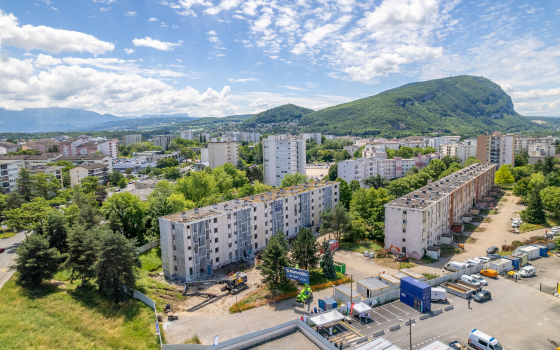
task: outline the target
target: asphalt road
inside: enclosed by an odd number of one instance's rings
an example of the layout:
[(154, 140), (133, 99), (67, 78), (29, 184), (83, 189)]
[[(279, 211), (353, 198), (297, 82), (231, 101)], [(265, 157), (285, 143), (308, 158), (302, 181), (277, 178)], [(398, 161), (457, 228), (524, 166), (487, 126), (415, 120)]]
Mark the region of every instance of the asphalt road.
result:
[(0, 288), (11, 278), (15, 271), (12, 267), (16, 255), (15, 251), (20, 242), (26, 237), (23, 231), (12, 237), (4, 239), (0, 239), (0, 248), (5, 248), (6, 250), (2, 253), (0, 253)]

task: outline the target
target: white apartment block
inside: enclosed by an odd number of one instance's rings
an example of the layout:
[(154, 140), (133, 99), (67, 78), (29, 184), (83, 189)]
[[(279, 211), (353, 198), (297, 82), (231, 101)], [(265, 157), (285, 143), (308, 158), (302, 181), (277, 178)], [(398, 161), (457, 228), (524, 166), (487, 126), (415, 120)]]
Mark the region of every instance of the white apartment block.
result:
[(553, 144), (531, 144), (528, 151), (529, 157), (529, 164), (534, 164), (538, 162), (538, 160), (544, 161), (544, 158), (550, 156), (555, 156), (556, 146)]
[(483, 163), (496, 164), (498, 168), (505, 164), (514, 165), (514, 152), (515, 136), (509, 135), (503, 135), (499, 132), (495, 132), (491, 135), (477, 135), (477, 159)]
[(83, 164), (78, 166), (74, 168), (69, 171), (71, 183), (71, 187), (75, 187), (75, 186), (80, 184), (80, 181), (89, 176), (97, 177), (100, 184), (106, 184), (108, 180), (109, 168), (107, 164), (97, 163), (92, 163), (90, 164)]
[(21, 146), (18, 146), (20, 145), (9, 142), (0, 142), (0, 154), (6, 154), (10, 152), (17, 152)]
[(472, 156), (476, 157), (477, 149), (477, 145), (469, 145), (453, 144), (451, 145), (440, 145), (440, 149), (442, 157), (447, 156), (451, 157), (456, 156), (460, 158), (464, 162), (468, 157)]
[(300, 138), (305, 141), (309, 140), (310, 139), (314, 140), (317, 144), (318, 145), (322, 143), (321, 133), (302, 133), (301, 135), (300, 133)]
[(403, 177), (409, 172), (412, 167), (416, 167), (419, 171), (428, 165), (432, 159), (441, 159), (441, 155), (438, 153), (423, 155), (419, 153), (416, 158), (407, 159), (403, 159), (400, 157), (395, 157), (392, 159), (384, 159), (382, 168), (383, 172), (382, 176), (386, 179), (390, 179), (389, 180)]
[(343, 150), (345, 150), (349, 153), (352, 158), (354, 154), (360, 147), (361, 146), (356, 145), (349, 145), (347, 146), (343, 146)]
[(253, 132), (254, 133), (246, 132), (239, 132), (233, 131), (225, 134), (224, 137), (228, 138), (232, 138), (234, 141), (241, 142), (245, 142), (256, 143), (260, 141), (261, 134)]
[(449, 144), (455, 144), (459, 143), (461, 137), (459, 136), (440, 136), (442, 137), (438, 137), (430, 138), (428, 141), (428, 146), (432, 147), (438, 150), (440, 149), (440, 145)]
[(174, 136), (172, 135), (154, 135), (153, 138), (154, 145), (157, 146), (162, 147), (162, 149), (163, 151), (167, 151), (168, 147), (168, 145), (174, 138)]
[(123, 139), (123, 145), (126, 145), (124, 146), (134, 143), (140, 143), (142, 142), (142, 138), (140, 134), (135, 134), (131, 135), (124, 135), (122, 141)]
[(362, 157), (365, 158), (372, 158), (380, 156), (383, 157), (383, 153), (385, 159), (387, 155), (385, 151), (385, 147), (381, 144), (367, 144), (362, 152)]
[(236, 166), (239, 158), (239, 144), (234, 141), (226, 141), (222, 142), (209, 142), (207, 150), (204, 151), (204, 156), (201, 148), (201, 162), (207, 162), (212, 170), (217, 167), (225, 164), (230, 163)]
[(523, 138), (517, 137), (515, 140), (515, 151), (525, 150), (529, 152), (529, 148), (530, 146), (539, 144), (544, 146), (545, 145), (554, 145), (554, 143), (556, 138), (555, 138), (548, 136), (550, 137), (542, 138), (537, 138), (539, 137), (531, 138)]
[(8, 194), (16, 189), (16, 180), (18, 176), (20, 168), (24, 166), (24, 159), (8, 159), (0, 158), (0, 193)]
[(194, 131), (192, 130), (183, 130), (185, 131), (181, 131), (180, 136), (183, 139), (192, 140), (194, 137)]
[(190, 280), (206, 276), (211, 270), (221, 266), (248, 258), (265, 247), (270, 237), (280, 231), (289, 238), (295, 237), (301, 228), (309, 228), (315, 233), (320, 225), (319, 213), (338, 204), (339, 198), (339, 182), (317, 181), (264, 193), (165, 216), (159, 218), (162, 262), (164, 274), (169, 280)]
[(104, 155), (112, 157), (113, 159), (117, 159), (119, 155), (118, 144), (118, 140), (116, 139), (113, 139), (109, 140), (103, 141), (97, 144), (97, 150), (101, 152)]
[(441, 234), (450, 233), (452, 224), (462, 222), (462, 214), (468, 214), (474, 203), (480, 200), (491, 191), (494, 185), (494, 178), (496, 165), (477, 163), (456, 172), (444, 178), (433, 182), (429, 181), (427, 185), (389, 203), (385, 204), (385, 248), (388, 249), (392, 246), (397, 247), (408, 256), (419, 260), (428, 251), (438, 251), (435, 247), (440, 244)]
[(324, 135), (327, 140), (334, 140), (337, 138), (333, 135)]
[(263, 142), (264, 182), (269, 185), (280, 187), (282, 180), (286, 174), (294, 174), (298, 172), (302, 174), (306, 174), (305, 163), (306, 165), (306, 149), (305, 140), (292, 137), (286, 137), (286, 135), (269, 135)]
[(384, 158), (379, 157), (375, 158), (359, 158), (355, 160), (348, 160), (342, 161), (337, 164), (338, 168), (338, 177), (349, 183), (353, 180), (359, 181), (361, 186), (364, 187), (362, 181), (371, 176), (376, 176), (377, 174), (384, 175), (383, 166), (384, 166), (383, 159)]

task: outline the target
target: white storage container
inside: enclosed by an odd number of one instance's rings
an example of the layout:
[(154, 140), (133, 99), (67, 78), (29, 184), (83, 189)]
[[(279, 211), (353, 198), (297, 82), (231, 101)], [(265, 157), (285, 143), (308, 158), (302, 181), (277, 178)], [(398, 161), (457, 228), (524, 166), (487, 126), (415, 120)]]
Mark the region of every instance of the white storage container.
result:
[(357, 282), (356, 287), (358, 292), (366, 299), (367, 299), (387, 293), (391, 291), (391, 287), (387, 283), (380, 279), (376, 277), (372, 277), (358, 281)]
[(529, 260), (533, 260), (539, 258), (540, 256), (540, 248), (531, 246), (529, 246), (521, 249), (524, 253), (528, 254), (528, 258)]
[(357, 291), (353, 291), (351, 292), (349, 287), (342, 285), (340, 286), (336, 286), (334, 290), (334, 298), (341, 301), (345, 306), (350, 300), (351, 295), (352, 297), (352, 302), (355, 303), (360, 302), (362, 297)]
[(495, 270), (499, 273), (507, 272), (512, 270), (513, 265), (511, 260), (502, 258), (494, 261), (489, 262), (489, 269)]

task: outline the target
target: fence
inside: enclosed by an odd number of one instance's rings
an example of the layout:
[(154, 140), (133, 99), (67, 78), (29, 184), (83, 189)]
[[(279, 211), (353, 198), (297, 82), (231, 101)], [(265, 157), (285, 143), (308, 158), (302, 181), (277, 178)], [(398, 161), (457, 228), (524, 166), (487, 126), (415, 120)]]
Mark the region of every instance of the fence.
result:
[(540, 291), (545, 293), (550, 294), (560, 293), (560, 283), (558, 283), (556, 287), (548, 286), (541, 283), (540, 286)]
[(158, 328), (158, 333), (159, 337), (160, 347), (162, 347), (161, 333), (159, 330), (159, 325), (157, 316), (156, 303), (148, 297), (142, 293), (136, 290), (134, 290), (133, 297), (134, 298), (141, 301), (147, 305), (154, 310), (155, 320), (155, 322)]
[(139, 249), (139, 253), (142, 253), (154, 247), (160, 246), (160, 241), (158, 238), (158, 240), (150, 242), (138, 248)]

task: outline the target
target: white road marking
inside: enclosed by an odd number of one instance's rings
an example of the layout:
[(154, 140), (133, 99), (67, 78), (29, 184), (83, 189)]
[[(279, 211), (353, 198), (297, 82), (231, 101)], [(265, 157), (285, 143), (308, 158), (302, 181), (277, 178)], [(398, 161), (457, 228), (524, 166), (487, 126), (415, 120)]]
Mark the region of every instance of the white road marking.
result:
[(386, 309), (382, 307), (382, 309), (396, 316), (397, 317), (399, 316)]
[(373, 310), (372, 311), (384, 318), (389, 321), (389, 319), (384, 316)]

